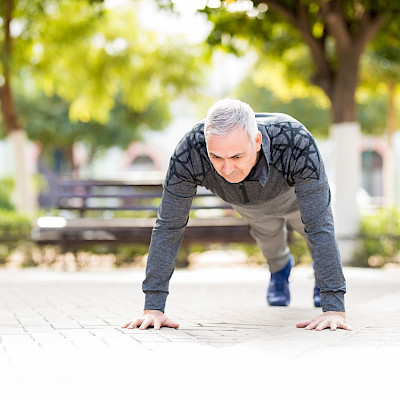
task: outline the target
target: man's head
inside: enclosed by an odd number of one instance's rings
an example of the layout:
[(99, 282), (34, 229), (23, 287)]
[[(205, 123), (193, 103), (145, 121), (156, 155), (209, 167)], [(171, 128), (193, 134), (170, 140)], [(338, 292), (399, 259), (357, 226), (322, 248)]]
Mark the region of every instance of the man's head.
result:
[(257, 161), (262, 139), (261, 134), (258, 130), (254, 112), (251, 107), (247, 104), (238, 100), (230, 99), (224, 99), (217, 102), (209, 109), (205, 123), (205, 135), (209, 157), (216, 171), (225, 179), (231, 183), (238, 183), (244, 180), (251, 170)]

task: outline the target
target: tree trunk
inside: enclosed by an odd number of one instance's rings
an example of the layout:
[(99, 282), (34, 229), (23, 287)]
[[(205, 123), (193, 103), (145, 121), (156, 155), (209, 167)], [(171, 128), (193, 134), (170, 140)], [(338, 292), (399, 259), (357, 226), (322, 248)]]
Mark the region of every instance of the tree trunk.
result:
[(359, 58), (356, 54), (344, 54), (339, 55), (339, 64), (330, 94), (332, 119), (333, 123), (330, 129), (330, 133), (334, 148), (334, 186), (335, 190), (334, 203), (335, 227), (343, 263), (351, 263), (355, 247), (355, 236), (359, 230), (360, 212), (357, 201), (358, 193), (361, 187), (361, 164), (360, 143), (361, 135), (360, 126), (357, 120), (355, 93), (358, 83), (358, 68)]
[(33, 196), (32, 183), (32, 177), (27, 167), (28, 153), (28, 142), (26, 132), (23, 130), (15, 130), (10, 132), (8, 136), (13, 148), (14, 168), (14, 193), (15, 197), (14, 200), (17, 211), (24, 214), (32, 215), (36, 208)]
[(14, 160), (15, 164), (14, 169), (15, 201), (15, 205), (18, 212), (31, 214), (35, 208), (30, 188), (30, 178), (27, 167), (27, 139), (25, 131), (22, 131), (19, 126), (12, 92), (11, 83), (10, 62), (12, 55), (12, 39), (10, 29), (14, 4), (13, 0), (7, 0), (4, 4), (3, 31), (4, 35), (4, 57), (1, 57), (3, 81), (0, 85), (0, 102), (3, 121), (14, 151)]
[(33, 194), (31, 186), (31, 182), (32, 178), (28, 170), (27, 159), (28, 161), (27, 146), (27, 137), (26, 132), (20, 129), (18, 124), (11, 90), (8, 83), (0, 87), (0, 94), (1, 108), (3, 119), (9, 139), (12, 145), (14, 164), (14, 202), (17, 211), (26, 214), (32, 214), (36, 208)]
[(358, 122), (343, 122), (331, 124), (330, 133), (334, 148), (334, 190), (335, 192), (333, 204), (335, 219), (335, 229), (340, 249), (343, 262), (347, 263), (351, 262), (355, 246), (354, 236), (359, 232), (359, 222), (360, 214), (357, 202), (357, 195), (361, 185), (360, 127)]
[(355, 94), (358, 84), (359, 57), (348, 54), (344, 54), (339, 57), (340, 63), (331, 86), (331, 90), (328, 94), (331, 101), (332, 109), (331, 107), (332, 121), (334, 124), (346, 122), (353, 122), (357, 121), (357, 115), (355, 98)]

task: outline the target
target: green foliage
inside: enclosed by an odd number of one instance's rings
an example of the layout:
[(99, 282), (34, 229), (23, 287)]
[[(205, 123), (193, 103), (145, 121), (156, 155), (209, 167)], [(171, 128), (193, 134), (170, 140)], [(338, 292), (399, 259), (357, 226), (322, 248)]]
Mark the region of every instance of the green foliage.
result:
[(48, 12), (37, 18), (38, 36), (35, 41), (36, 49), (36, 62), (32, 74), (44, 88), (46, 95), (52, 96), (56, 94), (70, 102), (69, 116), (72, 120), (86, 122), (94, 120), (104, 124), (109, 120), (110, 114), (117, 101), (139, 114), (145, 112), (155, 102), (165, 104), (178, 93), (194, 86), (201, 81), (202, 75), (198, 60), (201, 55), (201, 50), (194, 46), (188, 47), (181, 39), (166, 39), (160, 43), (155, 34), (141, 29), (132, 6), (107, 9), (99, 13), (81, 3), (62, 0)]
[(329, 132), (330, 118), (329, 110), (321, 104), (320, 99), (311, 93), (308, 97), (296, 97), (290, 98), (290, 94), (284, 98), (280, 97), (278, 94), (264, 86), (256, 84), (253, 78), (249, 77), (243, 81), (237, 89), (235, 94), (243, 101), (249, 103), (256, 112), (279, 112), (289, 114), (300, 121), (316, 136), (323, 137), (327, 137)]
[(376, 214), (363, 216), (360, 228), (360, 240), (354, 256), (354, 264), (365, 267), (369, 266), (378, 267), (382, 266), (387, 262), (394, 261), (399, 258), (400, 246), (400, 210), (393, 208), (384, 208), (379, 210)]
[(359, 100), (358, 109), (358, 120), (360, 123), (363, 134), (381, 136), (385, 131), (387, 123), (387, 105), (388, 101), (386, 96), (384, 94), (371, 92), (369, 95)]
[(289, 235), (289, 240), (288, 240), (291, 253), (293, 256), (296, 264), (302, 264), (304, 263), (311, 264), (312, 261), (305, 238), (298, 233), (293, 230)]
[(163, 103), (161, 99), (153, 101), (143, 112), (135, 112), (118, 101), (110, 113), (110, 117), (107, 123), (101, 124), (95, 121), (84, 122), (78, 121), (71, 121), (69, 117), (69, 103), (58, 96), (48, 97), (42, 94), (38, 94), (34, 96), (17, 96), (17, 109), (20, 116), (20, 121), (26, 130), (30, 139), (41, 144), (42, 150), (42, 156), (46, 159), (52, 159), (55, 149), (70, 151), (75, 141), (85, 142), (92, 150), (92, 154), (114, 146), (125, 148), (133, 141), (140, 140), (142, 130), (147, 129), (160, 130), (170, 121), (170, 117), (168, 104)]
[(13, 192), (14, 186), (14, 182), (12, 178), (3, 178), (1, 179), (0, 180), (0, 210), (3, 210), (10, 211), (14, 210), (14, 206), (11, 200), (11, 193)]
[(0, 264), (5, 264), (11, 252), (24, 245), (30, 240), (30, 236), (32, 225), (30, 218), (28, 217), (9, 210), (0, 210)]
[[(78, 249), (77, 253), (79, 259), (79, 251), (92, 255), (102, 255), (115, 254), (115, 264), (118, 268), (126, 264), (130, 264), (136, 262), (137, 258), (147, 254), (148, 250), (148, 245), (143, 245), (137, 244), (131, 243), (133, 244), (121, 244), (117, 245), (113, 244), (108, 244), (86, 245)], [(65, 248), (62, 250), (66, 251), (69, 249)]]

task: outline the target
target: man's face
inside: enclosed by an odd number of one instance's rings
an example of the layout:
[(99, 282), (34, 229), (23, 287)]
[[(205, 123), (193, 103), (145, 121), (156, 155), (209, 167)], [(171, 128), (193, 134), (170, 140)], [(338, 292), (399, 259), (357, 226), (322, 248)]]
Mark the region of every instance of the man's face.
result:
[(250, 172), (257, 160), (257, 155), (260, 150), (262, 138), (259, 131), (253, 144), (244, 127), (239, 129), (235, 129), (223, 136), (213, 135), (206, 136), (206, 140), (209, 158), (215, 169), (224, 179), (231, 183), (238, 183), (244, 180)]

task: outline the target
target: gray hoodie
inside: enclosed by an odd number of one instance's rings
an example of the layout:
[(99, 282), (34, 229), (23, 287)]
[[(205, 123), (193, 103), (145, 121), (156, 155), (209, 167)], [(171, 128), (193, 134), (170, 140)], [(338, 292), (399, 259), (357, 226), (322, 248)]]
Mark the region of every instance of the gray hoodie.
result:
[(272, 215), (300, 209), (314, 264), (316, 281), (321, 293), (321, 303), (323, 311), (344, 311), (344, 296), (346, 289), (339, 252), (335, 236), (331, 205), (331, 193), (322, 160), (313, 137), (303, 125), (288, 115), (275, 113), (271, 114), (256, 114), (259, 132), (263, 135), (259, 160), (244, 181), (237, 183), (229, 183), (214, 170), (207, 153), (204, 131), (204, 121), (197, 124), (183, 138), (177, 146), (171, 158), (164, 184), (164, 188), (156, 224), (153, 229), (143, 289), (146, 295), (145, 309), (150, 309), (164, 311), (170, 280), (174, 270), (176, 257), (181, 244), (189, 216), (190, 208), (198, 186), (203, 186), (227, 202), (251, 210), (261, 206)]

